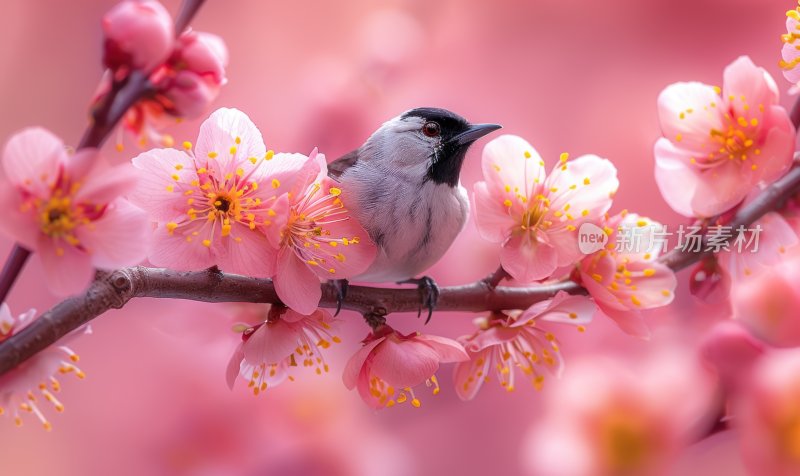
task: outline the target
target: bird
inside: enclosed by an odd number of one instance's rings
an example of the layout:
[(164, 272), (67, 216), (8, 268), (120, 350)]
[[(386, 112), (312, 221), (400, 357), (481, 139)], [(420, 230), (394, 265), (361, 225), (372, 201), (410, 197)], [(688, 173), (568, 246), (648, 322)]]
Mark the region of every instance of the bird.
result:
[[(503, 127), (497, 124), (472, 124), (458, 114), (445, 109), (430, 107), (420, 107), (406, 111), (382, 124), (359, 148), (328, 164), (328, 175), (341, 184), (343, 203), (367, 232), (378, 249), (376, 258), (368, 269), (350, 280), (364, 282), (391, 282), (416, 284), (422, 292), (421, 307), (426, 305), (428, 312), (426, 323), (430, 320), (439, 292), (435, 282), (428, 276), (416, 277), (438, 261), (449, 248), (466, 223), (470, 207), (467, 192), (460, 182), (460, 174), (468, 149), (480, 138)], [(347, 280), (335, 280), (339, 296), (338, 313), (347, 288)]]

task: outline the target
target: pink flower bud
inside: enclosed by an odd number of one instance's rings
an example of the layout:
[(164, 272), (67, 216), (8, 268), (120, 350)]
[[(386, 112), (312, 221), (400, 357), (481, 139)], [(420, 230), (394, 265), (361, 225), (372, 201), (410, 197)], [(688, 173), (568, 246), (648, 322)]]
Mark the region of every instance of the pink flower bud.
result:
[(148, 71), (156, 67), (167, 59), (172, 51), (174, 42), (174, 28), (171, 16), (158, 1), (125, 1), (112, 8), (104, 17), (102, 23), (105, 39), (104, 63), (108, 68), (115, 69), (126, 67)]

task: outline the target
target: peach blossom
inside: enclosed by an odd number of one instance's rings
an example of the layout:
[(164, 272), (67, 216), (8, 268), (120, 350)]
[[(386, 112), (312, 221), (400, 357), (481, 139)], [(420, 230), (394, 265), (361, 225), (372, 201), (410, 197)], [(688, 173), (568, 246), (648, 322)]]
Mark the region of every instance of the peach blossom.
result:
[(292, 179), (286, 194), (280, 197), (274, 207), (277, 212), (275, 225), (263, 228), (272, 245), (278, 249), (277, 264), (273, 279), (276, 291), (284, 304), (303, 314), (310, 314), (316, 309), (321, 297), (320, 279), (345, 279), (358, 275), (373, 262), (377, 250), (366, 232), (354, 217), (350, 215), (340, 195), (342, 191), (336, 182), (328, 178), (325, 158), (315, 150)]
[(404, 403), (410, 399), (412, 406), (418, 407), (422, 404), (412, 388), (424, 383), (428, 386), (433, 386), (433, 395), (438, 394), (440, 388), (435, 374), (439, 367), (440, 363), (465, 361), (469, 358), (462, 345), (455, 341), (447, 338), (416, 333), (408, 335), (402, 335), (387, 325), (383, 325), (374, 330), (364, 341), (364, 346), (349, 359), (343, 374), (343, 382), (348, 389), (358, 388), (359, 393), (366, 404), (377, 409)]
[(635, 214), (624, 212), (608, 219), (603, 229), (609, 238), (606, 248), (584, 258), (578, 266), (582, 282), (603, 313), (612, 319), (626, 332), (632, 335), (645, 338), (649, 337), (650, 332), (639, 311), (668, 305), (673, 299), (677, 281), (673, 271), (656, 260), (663, 248), (658, 237), (665, 227), (657, 222)]
[(517, 367), (537, 390), (541, 390), (545, 378), (543, 370), (559, 378), (563, 370), (563, 361), (560, 343), (549, 323), (569, 324), (576, 326), (582, 332), (591, 320), (597, 308), (591, 299), (581, 296), (572, 296), (560, 291), (554, 298), (534, 304), (527, 310), (510, 315), (503, 314), (475, 320), (480, 329), (470, 336), (465, 336), (459, 339), (470, 356), (470, 360), (458, 363), (454, 370), (454, 380), (456, 392), (462, 400), (472, 400), (484, 383), (494, 375), (500, 385), (508, 391), (515, 390), (515, 376)]
[(545, 163), (533, 147), (522, 138), (505, 134), (489, 142), (484, 149), (482, 159), (483, 176), (486, 181), (476, 183), (474, 190), (476, 224), (483, 239), (502, 244), (500, 259), (504, 269), (516, 280), (526, 282), (548, 278), (558, 267), (575, 264), (582, 256), (578, 246), (578, 229), (582, 223), (600, 219), (611, 206), (613, 195), (619, 186), (615, 167), (607, 160), (590, 154), (570, 161), (565, 153), (549, 175), (545, 176)]
[(756, 67), (748, 57), (742, 56), (725, 69), (722, 89), (696, 82), (676, 83), (669, 86), (659, 95), (658, 108), (663, 137), (655, 144), (656, 180), (663, 197), (676, 212), (686, 216), (710, 217), (729, 210), (741, 202), (752, 189), (760, 184), (772, 182), (785, 173), (792, 163), (795, 130), (785, 110), (778, 104), (779, 94), (773, 79), (763, 68)]
[(53, 292), (63, 295), (82, 290), (93, 276), (95, 267), (109, 269), (137, 264), (145, 257), (147, 244), (146, 217), (143, 211), (120, 197), (136, 187), (136, 178), (129, 165), (106, 167), (100, 163), (95, 149), (85, 149), (68, 158), (65, 146), (58, 137), (43, 128), (28, 128), (12, 136), (6, 145), (2, 159), (6, 177), (0, 185), (8, 216), (0, 224), (0, 231), (15, 239), (29, 250), (36, 252), (46, 271), (47, 284)]
[[(83, 333), (92, 333), (89, 327), (70, 334), (56, 345), (52, 345), (8, 372), (0, 376), (0, 416), (7, 415), (14, 420), (15, 426), (21, 426), (23, 422), (22, 415), (26, 413), (34, 415), (48, 432), (52, 427), (44, 412), (44, 402), (59, 412), (64, 411), (64, 406), (55, 395), (60, 391), (60, 384), (54, 375), (72, 373), (81, 379), (86, 376), (75, 364), (79, 359), (77, 354), (63, 344), (67, 343)], [(0, 343), (19, 332), (32, 321), (36, 311), (32, 309), (16, 317), (12, 315), (7, 304), (3, 303), (0, 307)], [(37, 399), (41, 397), (44, 401)]]
[(256, 395), (289, 379), (294, 378), (290, 375), (292, 367), (313, 367), (317, 375), (330, 370), (321, 350), (329, 348), (332, 343), (340, 343), (341, 339), (331, 333), (331, 316), (327, 311), (317, 310), (310, 315), (302, 315), (290, 309), (274, 306), (269, 312), (267, 320), (244, 330), (242, 334), (242, 341), (235, 350), (229, 362), (226, 374), (227, 383), (231, 389), (239, 375), (248, 380), (248, 385)]

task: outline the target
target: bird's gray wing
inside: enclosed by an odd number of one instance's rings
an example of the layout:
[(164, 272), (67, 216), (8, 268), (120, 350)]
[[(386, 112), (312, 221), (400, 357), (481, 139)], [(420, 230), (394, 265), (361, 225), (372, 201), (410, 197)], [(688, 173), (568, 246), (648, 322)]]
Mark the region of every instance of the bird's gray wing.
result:
[(355, 150), (343, 156), (328, 164), (328, 175), (334, 178), (338, 178), (349, 168), (353, 166), (357, 162), (358, 150)]

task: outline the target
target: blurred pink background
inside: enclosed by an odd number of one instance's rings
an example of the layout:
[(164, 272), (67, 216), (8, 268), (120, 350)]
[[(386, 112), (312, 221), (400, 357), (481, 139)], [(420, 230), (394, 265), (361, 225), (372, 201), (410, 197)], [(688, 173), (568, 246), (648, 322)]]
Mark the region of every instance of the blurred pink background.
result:
[[(661, 89), (674, 81), (693, 80), (720, 85), (723, 67), (743, 53), (772, 73), (784, 93), (787, 89), (777, 66), (786, 11), (796, 5), (790, 0), (609, 0), (603, 1), (547, 0), (476, 2), (411, 0), (326, 2), (208, 1), (193, 26), (223, 36), (230, 51), (229, 81), (215, 105), (241, 108), (260, 126), (269, 149), (307, 153), (317, 145), (330, 159), (356, 148), (379, 123), (413, 106), (437, 106), (451, 109), (476, 122), (501, 122), (505, 132), (525, 136), (551, 165), (561, 152), (598, 154), (616, 162), (621, 184), (613, 210), (629, 209), (671, 225), (683, 223), (660, 198), (653, 177), (652, 145), (659, 135), (655, 103)], [(140, 300), (93, 322), (94, 334), (75, 343), (87, 379), (62, 379), (64, 414), (49, 413), (55, 430), (47, 434), (31, 418), (18, 430), (8, 418), (0, 418), (0, 472), (5, 475), (228, 475), (358, 475), (525, 474), (522, 442), (540, 418), (543, 395), (524, 385), (509, 394), (495, 384), (487, 385), (473, 402), (461, 403), (452, 391), (450, 366), (438, 372), (444, 389), (436, 398), (423, 391), (422, 408), (399, 407), (374, 413), (342, 385), (339, 372), (368, 330), (355, 315), (344, 314), (340, 332), (345, 340), (330, 353), (331, 373), (322, 377), (300, 372), (298, 382), (287, 383), (256, 398), (239, 387), (231, 393), (224, 384), (224, 368), (238, 338), (230, 329), (235, 309), (226, 305)], [(55, 2), (40, 0), (2, 0), (0, 14), (6, 20), (0, 35), (0, 107), (0, 137), (4, 141), (21, 127), (41, 124), (74, 145), (86, 126), (87, 105), (101, 74), (99, 20), (114, 1)], [(498, 248), (480, 240), (472, 222), (443, 260), (429, 272), (442, 285), (478, 280), (496, 268)], [(563, 347), (567, 365), (584, 355), (611, 354), (634, 360), (651, 346), (625, 335), (608, 321), (595, 321), (585, 334), (567, 335)], [(734, 441), (724, 434), (684, 452), (671, 474), (744, 474)], [(682, 283), (677, 304), (650, 317), (652, 323), (677, 322), (691, 332), (706, 328), (726, 311), (694, 302)], [(33, 260), (8, 300), (16, 313), (33, 306), (43, 312), (56, 301), (41, 284), (41, 267)], [(471, 315), (439, 312), (425, 331), (455, 337), (471, 331)], [(478, 179), (480, 143), (468, 157), (461, 180), (469, 190)], [(194, 140), (199, 122), (191, 120), (170, 131), (179, 140)], [(389, 321), (403, 331), (421, 329), (422, 321), (398, 314)], [(130, 141), (122, 154), (107, 146), (110, 159), (122, 163), (137, 153)], [(4, 257), (13, 243), (2, 240), (0, 254)], [(179, 2), (170, 0), (164, 4), (175, 13)], [(681, 339), (688, 350), (692, 339)]]

